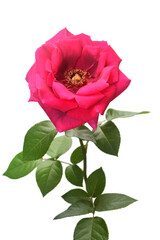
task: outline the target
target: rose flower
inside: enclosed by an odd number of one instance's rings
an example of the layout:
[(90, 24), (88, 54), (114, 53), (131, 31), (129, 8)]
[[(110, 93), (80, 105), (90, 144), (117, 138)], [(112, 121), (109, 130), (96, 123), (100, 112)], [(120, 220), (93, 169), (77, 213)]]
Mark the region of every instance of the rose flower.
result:
[(99, 113), (103, 114), (109, 103), (127, 88), (130, 82), (130, 81), (119, 69), (119, 65), (121, 60), (112, 48), (108, 45), (106, 41), (92, 41), (90, 37), (84, 34), (74, 35), (70, 33), (67, 29), (63, 29), (56, 35), (40, 47), (37, 50), (35, 54), (35, 62), (27, 74), (26, 78), (31, 92), (30, 101), (35, 101), (39, 103), (59, 132), (65, 131), (82, 125), (82, 124), (87, 123), (94, 129), (96, 130)]

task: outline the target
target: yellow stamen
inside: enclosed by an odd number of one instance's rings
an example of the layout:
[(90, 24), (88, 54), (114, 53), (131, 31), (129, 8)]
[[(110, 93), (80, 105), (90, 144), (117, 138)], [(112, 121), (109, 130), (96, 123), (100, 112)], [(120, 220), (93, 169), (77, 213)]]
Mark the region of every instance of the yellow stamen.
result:
[(90, 74), (90, 73), (82, 71), (84, 70), (78, 69), (72, 69), (70, 70), (65, 72), (64, 77), (65, 75), (64, 85), (68, 88), (74, 91), (79, 89), (81, 87), (87, 84), (88, 79), (91, 77)]

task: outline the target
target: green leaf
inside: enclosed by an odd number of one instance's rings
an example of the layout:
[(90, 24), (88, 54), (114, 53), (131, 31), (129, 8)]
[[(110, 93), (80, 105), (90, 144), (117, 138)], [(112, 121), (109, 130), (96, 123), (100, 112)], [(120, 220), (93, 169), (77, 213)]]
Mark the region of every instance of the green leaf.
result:
[(57, 186), (61, 179), (62, 175), (62, 166), (60, 162), (58, 161), (48, 160), (44, 160), (46, 161), (43, 161), (38, 165), (36, 173), (36, 180), (39, 187), (43, 196), (44, 196)]
[(123, 111), (112, 109), (108, 109), (107, 113), (106, 111), (106, 116), (105, 116), (108, 121), (118, 118), (124, 118), (131, 117), (137, 115), (150, 113), (149, 111), (135, 112)]
[(82, 161), (84, 157), (83, 156), (82, 148), (80, 147), (79, 147), (75, 149), (72, 154), (70, 160), (73, 164), (76, 164)]
[(75, 229), (74, 234), (74, 240), (107, 240), (109, 239), (109, 235), (107, 226), (105, 222), (102, 218), (98, 217), (93, 217), (95, 218), (85, 218), (79, 221)]
[(20, 153), (16, 155), (10, 163), (7, 170), (6, 171), (3, 175), (4, 175), (12, 179), (16, 179), (26, 176), (28, 174), (36, 167), (39, 160), (35, 161), (36, 160), (32, 161), (23, 161), (23, 154), (21, 151)]
[(95, 203), (94, 203), (96, 212), (97, 211), (105, 211), (118, 209), (126, 207), (131, 204), (138, 200), (136, 200), (128, 196), (121, 194), (107, 193), (109, 194), (104, 194), (99, 196), (95, 199)]
[(59, 219), (67, 217), (76, 216), (87, 214), (92, 212), (93, 210), (93, 208), (91, 202), (87, 200), (81, 200), (79, 201), (74, 203), (65, 211), (56, 216), (54, 219)]
[(65, 201), (72, 204), (78, 201), (83, 199), (87, 200), (88, 199), (89, 201), (89, 197), (88, 193), (81, 189), (75, 189), (71, 190), (64, 194), (62, 197)]
[(64, 136), (59, 136), (61, 137), (56, 137), (52, 142), (47, 152), (48, 155), (54, 158), (58, 158), (65, 153), (71, 148), (72, 144), (72, 139), (70, 137)]
[(87, 179), (86, 184), (86, 188), (89, 195), (89, 196), (94, 197), (96, 197), (102, 193), (105, 187), (105, 181), (106, 183), (104, 171), (103, 172), (102, 168), (100, 168), (98, 169), (92, 173), (91, 174)]
[(56, 136), (57, 132), (57, 131), (52, 123), (53, 122), (46, 120), (48, 121), (43, 121), (35, 125), (29, 129), (26, 135), (24, 140), (23, 151), (23, 160), (27, 161), (30, 160), (35, 160), (40, 158), (44, 156), (44, 155), (47, 151), (54, 137)]
[(96, 143), (95, 145), (102, 151), (108, 154), (109, 154), (113, 155), (118, 156), (118, 152), (120, 144), (120, 134), (118, 129), (114, 123), (110, 121), (108, 122), (107, 122), (102, 125), (97, 127), (97, 129), (94, 133), (95, 141), (96, 139)]
[(67, 166), (65, 171), (65, 175), (68, 181), (74, 185), (78, 186), (82, 186), (83, 177), (83, 173), (81, 169), (76, 165), (70, 165), (72, 166)]
[(86, 126), (82, 125), (82, 126), (66, 131), (65, 134), (70, 137), (75, 137), (83, 140), (90, 141), (94, 142), (95, 144), (95, 138), (94, 140), (93, 132), (90, 131)]

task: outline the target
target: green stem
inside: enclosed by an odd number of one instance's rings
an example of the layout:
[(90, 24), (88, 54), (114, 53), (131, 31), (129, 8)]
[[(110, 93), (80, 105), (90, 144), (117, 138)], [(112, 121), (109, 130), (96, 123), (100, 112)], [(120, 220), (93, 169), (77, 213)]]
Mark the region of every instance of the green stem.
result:
[[(88, 143), (89, 141), (86, 142), (86, 145), (84, 145), (83, 141), (80, 139), (79, 139), (83, 155), (84, 160), (83, 161), (83, 174), (85, 182), (86, 184), (87, 178), (87, 153)], [(94, 220), (95, 209), (94, 202), (93, 203), (93, 199), (91, 196), (90, 200), (92, 204), (93, 208), (93, 213), (92, 211), (93, 217)]]
[(51, 158), (49, 158), (47, 159), (43, 158), (41, 159), (45, 161), (46, 160), (52, 160), (53, 159), (55, 161), (58, 161), (64, 164), (71, 165), (72, 167), (73, 164), (63, 161), (59, 160), (60, 159), (54, 158), (55, 159)]
[(68, 163), (60, 160), (56, 160), (58, 161), (65, 164), (72, 166), (73, 164)]
[(83, 161), (83, 174), (85, 182), (86, 184), (87, 176), (87, 159), (86, 152), (87, 154), (88, 140), (86, 144), (87, 145), (84, 145), (82, 140), (80, 139), (79, 139), (82, 151), (84, 160)]

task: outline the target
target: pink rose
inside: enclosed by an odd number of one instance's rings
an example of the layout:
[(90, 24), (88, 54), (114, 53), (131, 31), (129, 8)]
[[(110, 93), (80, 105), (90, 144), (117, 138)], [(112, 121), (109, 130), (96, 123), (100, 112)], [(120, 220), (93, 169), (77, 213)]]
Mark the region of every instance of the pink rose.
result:
[(108, 45), (106, 41), (92, 41), (89, 36), (84, 34), (74, 35), (70, 33), (67, 29), (63, 29), (56, 35), (40, 47), (37, 50), (35, 54), (35, 62), (27, 74), (26, 78), (31, 92), (30, 101), (35, 101), (39, 103), (59, 132), (65, 131), (79, 126), (87, 122), (94, 129), (96, 130), (99, 113), (103, 114), (109, 103), (126, 89), (131, 81), (119, 70), (119, 65), (121, 60), (112, 48)]

